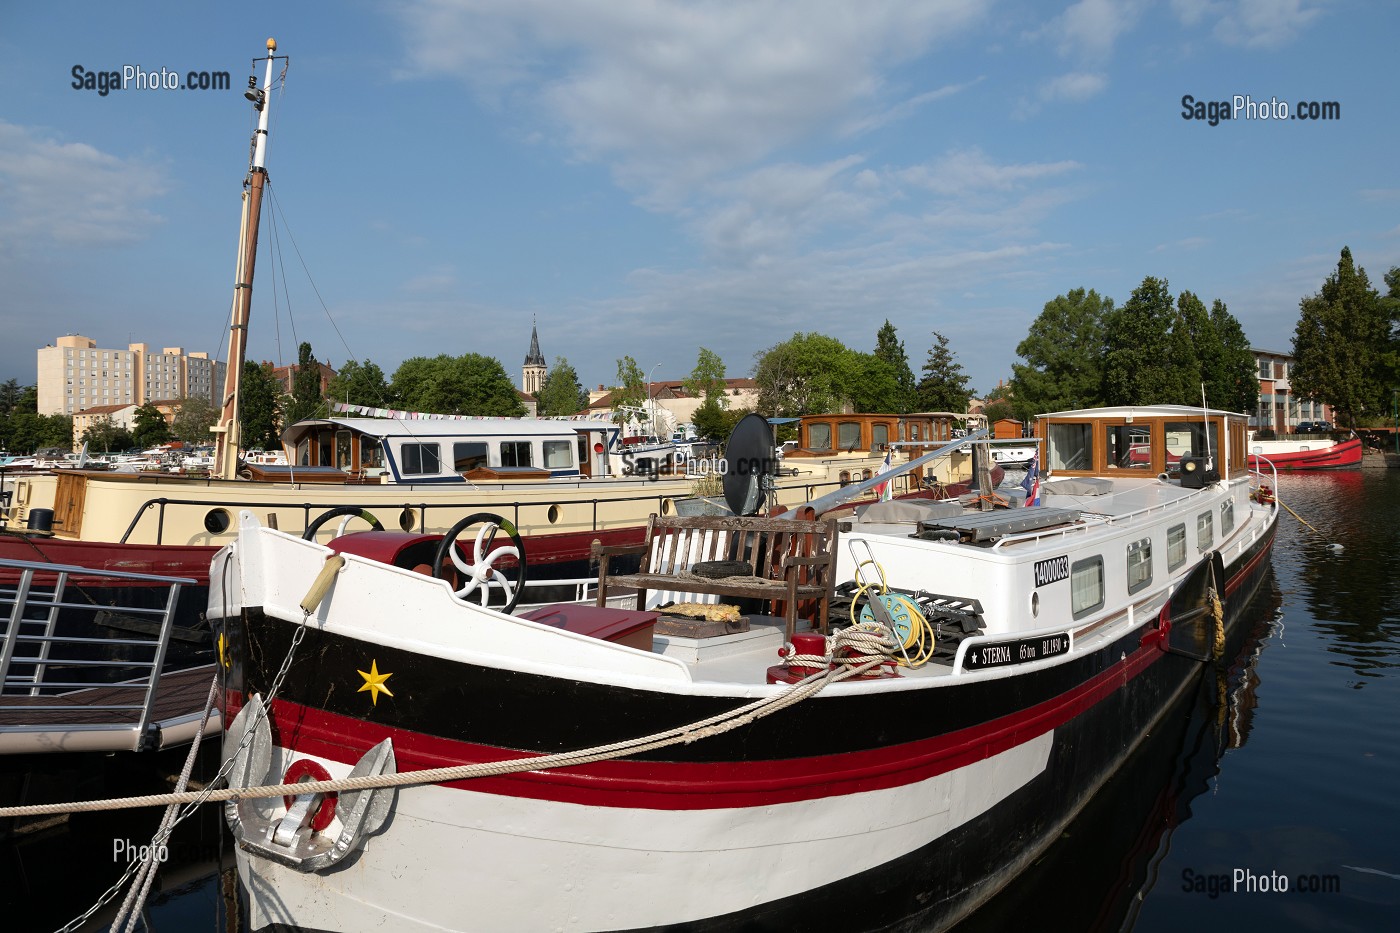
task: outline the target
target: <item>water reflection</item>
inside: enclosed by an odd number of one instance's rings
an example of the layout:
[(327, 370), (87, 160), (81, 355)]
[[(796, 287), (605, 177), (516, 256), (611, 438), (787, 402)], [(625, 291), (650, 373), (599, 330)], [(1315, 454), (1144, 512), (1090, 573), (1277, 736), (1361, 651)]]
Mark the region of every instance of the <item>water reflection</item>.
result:
[[(1351, 470), (1280, 476), (1279, 496), (1299, 517), (1285, 512), (1281, 517), (1279, 552), (1293, 572), (1281, 585), (1297, 597), (1315, 621), (1315, 630), (1326, 639), (1326, 650), (1336, 655), (1335, 662), (1358, 675), (1352, 686), (1360, 690), (1370, 680), (1397, 666), (1395, 647), (1400, 638), (1400, 492), (1400, 478), (1392, 471)], [(1341, 544), (1340, 552), (1329, 544)]]
[(1009, 929), (1046, 928), (1089, 931), (1130, 930), (1147, 895), (1159, 881), (1162, 860), (1169, 851), (1172, 831), (1191, 817), (1191, 802), (1209, 789), (1226, 751), (1242, 747), (1250, 735), (1260, 682), (1258, 662), (1280, 618), (1282, 595), (1271, 572), (1241, 621), (1246, 639), (1232, 664), (1209, 673), (1177, 703), (1043, 857), (977, 913), (954, 928), (952, 933), (995, 933)]

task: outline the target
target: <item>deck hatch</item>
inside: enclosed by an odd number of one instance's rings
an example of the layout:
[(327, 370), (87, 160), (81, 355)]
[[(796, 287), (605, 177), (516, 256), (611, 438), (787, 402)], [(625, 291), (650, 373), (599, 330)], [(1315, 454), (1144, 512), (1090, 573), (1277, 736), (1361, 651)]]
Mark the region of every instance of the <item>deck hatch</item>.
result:
[(1080, 510), (1054, 507), (1036, 507), (1030, 508), (979, 513), (919, 521), (917, 537), (939, 537), (938, 532), (955, 531), (962, 540), (975, 543), (994, 540), (1006, 535), (1036, 530), (1074, 522), (1080, 519)]

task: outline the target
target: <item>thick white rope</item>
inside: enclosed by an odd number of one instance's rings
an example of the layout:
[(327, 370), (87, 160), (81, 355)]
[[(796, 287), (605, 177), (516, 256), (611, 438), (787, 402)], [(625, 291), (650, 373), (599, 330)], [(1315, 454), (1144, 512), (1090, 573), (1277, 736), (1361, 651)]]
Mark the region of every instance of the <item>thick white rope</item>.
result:
[(845, 640), (840, 633), (831, 640), (832, 653), (822, 660), (839, 666), (813, 674), (785, 691), (707, 719), (647, 736), (570, 752), (383, 775), (216, 790), (0, 808), (0, 817), (134, 808), (150, 806), (264, 798), (315, 793), (327, 793), (448, 782), (587, 764), (695, 741), (734, 730), (813, 696), (829, 685), (863, 673), (890, 659), (883, 655), (873, 659), (836, 657)]

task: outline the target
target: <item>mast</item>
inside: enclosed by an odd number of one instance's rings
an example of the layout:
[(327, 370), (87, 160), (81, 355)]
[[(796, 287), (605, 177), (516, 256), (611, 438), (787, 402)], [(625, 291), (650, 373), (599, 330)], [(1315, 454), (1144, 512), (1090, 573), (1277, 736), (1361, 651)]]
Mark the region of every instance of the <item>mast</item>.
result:
[(261, 89), (256, 87), (254, 76), (249, 78), (249, 88), (245, 93), (259, 113), (258, 125), (254, 136), (249, 172), (245, 180), (229, 342), (229, 353), (222, 406), (218, 423), (212, 430), (216, 436), (214, 475), (224, 479), (235, 479), (241, 444), (238, 416), (241, 375), (245, 360), (247, 328), (250, 312), (260, 210), (267, 176), (265, 162), (274, 56), (277, 46), (275, 39), (269, 38), (266, 43), (267, 52), (265, 78)]

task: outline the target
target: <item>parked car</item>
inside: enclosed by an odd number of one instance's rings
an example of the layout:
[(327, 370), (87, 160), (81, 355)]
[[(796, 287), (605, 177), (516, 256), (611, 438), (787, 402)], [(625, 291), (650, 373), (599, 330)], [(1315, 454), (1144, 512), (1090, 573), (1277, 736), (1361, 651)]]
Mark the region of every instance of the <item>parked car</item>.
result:
[(1295, 429), (1295, 433), (1300, 434), (1317, 434), (1330, 433), (1333, 429), (1332, 423), (1325, 421), (1306, 421), (1299, 423)]

